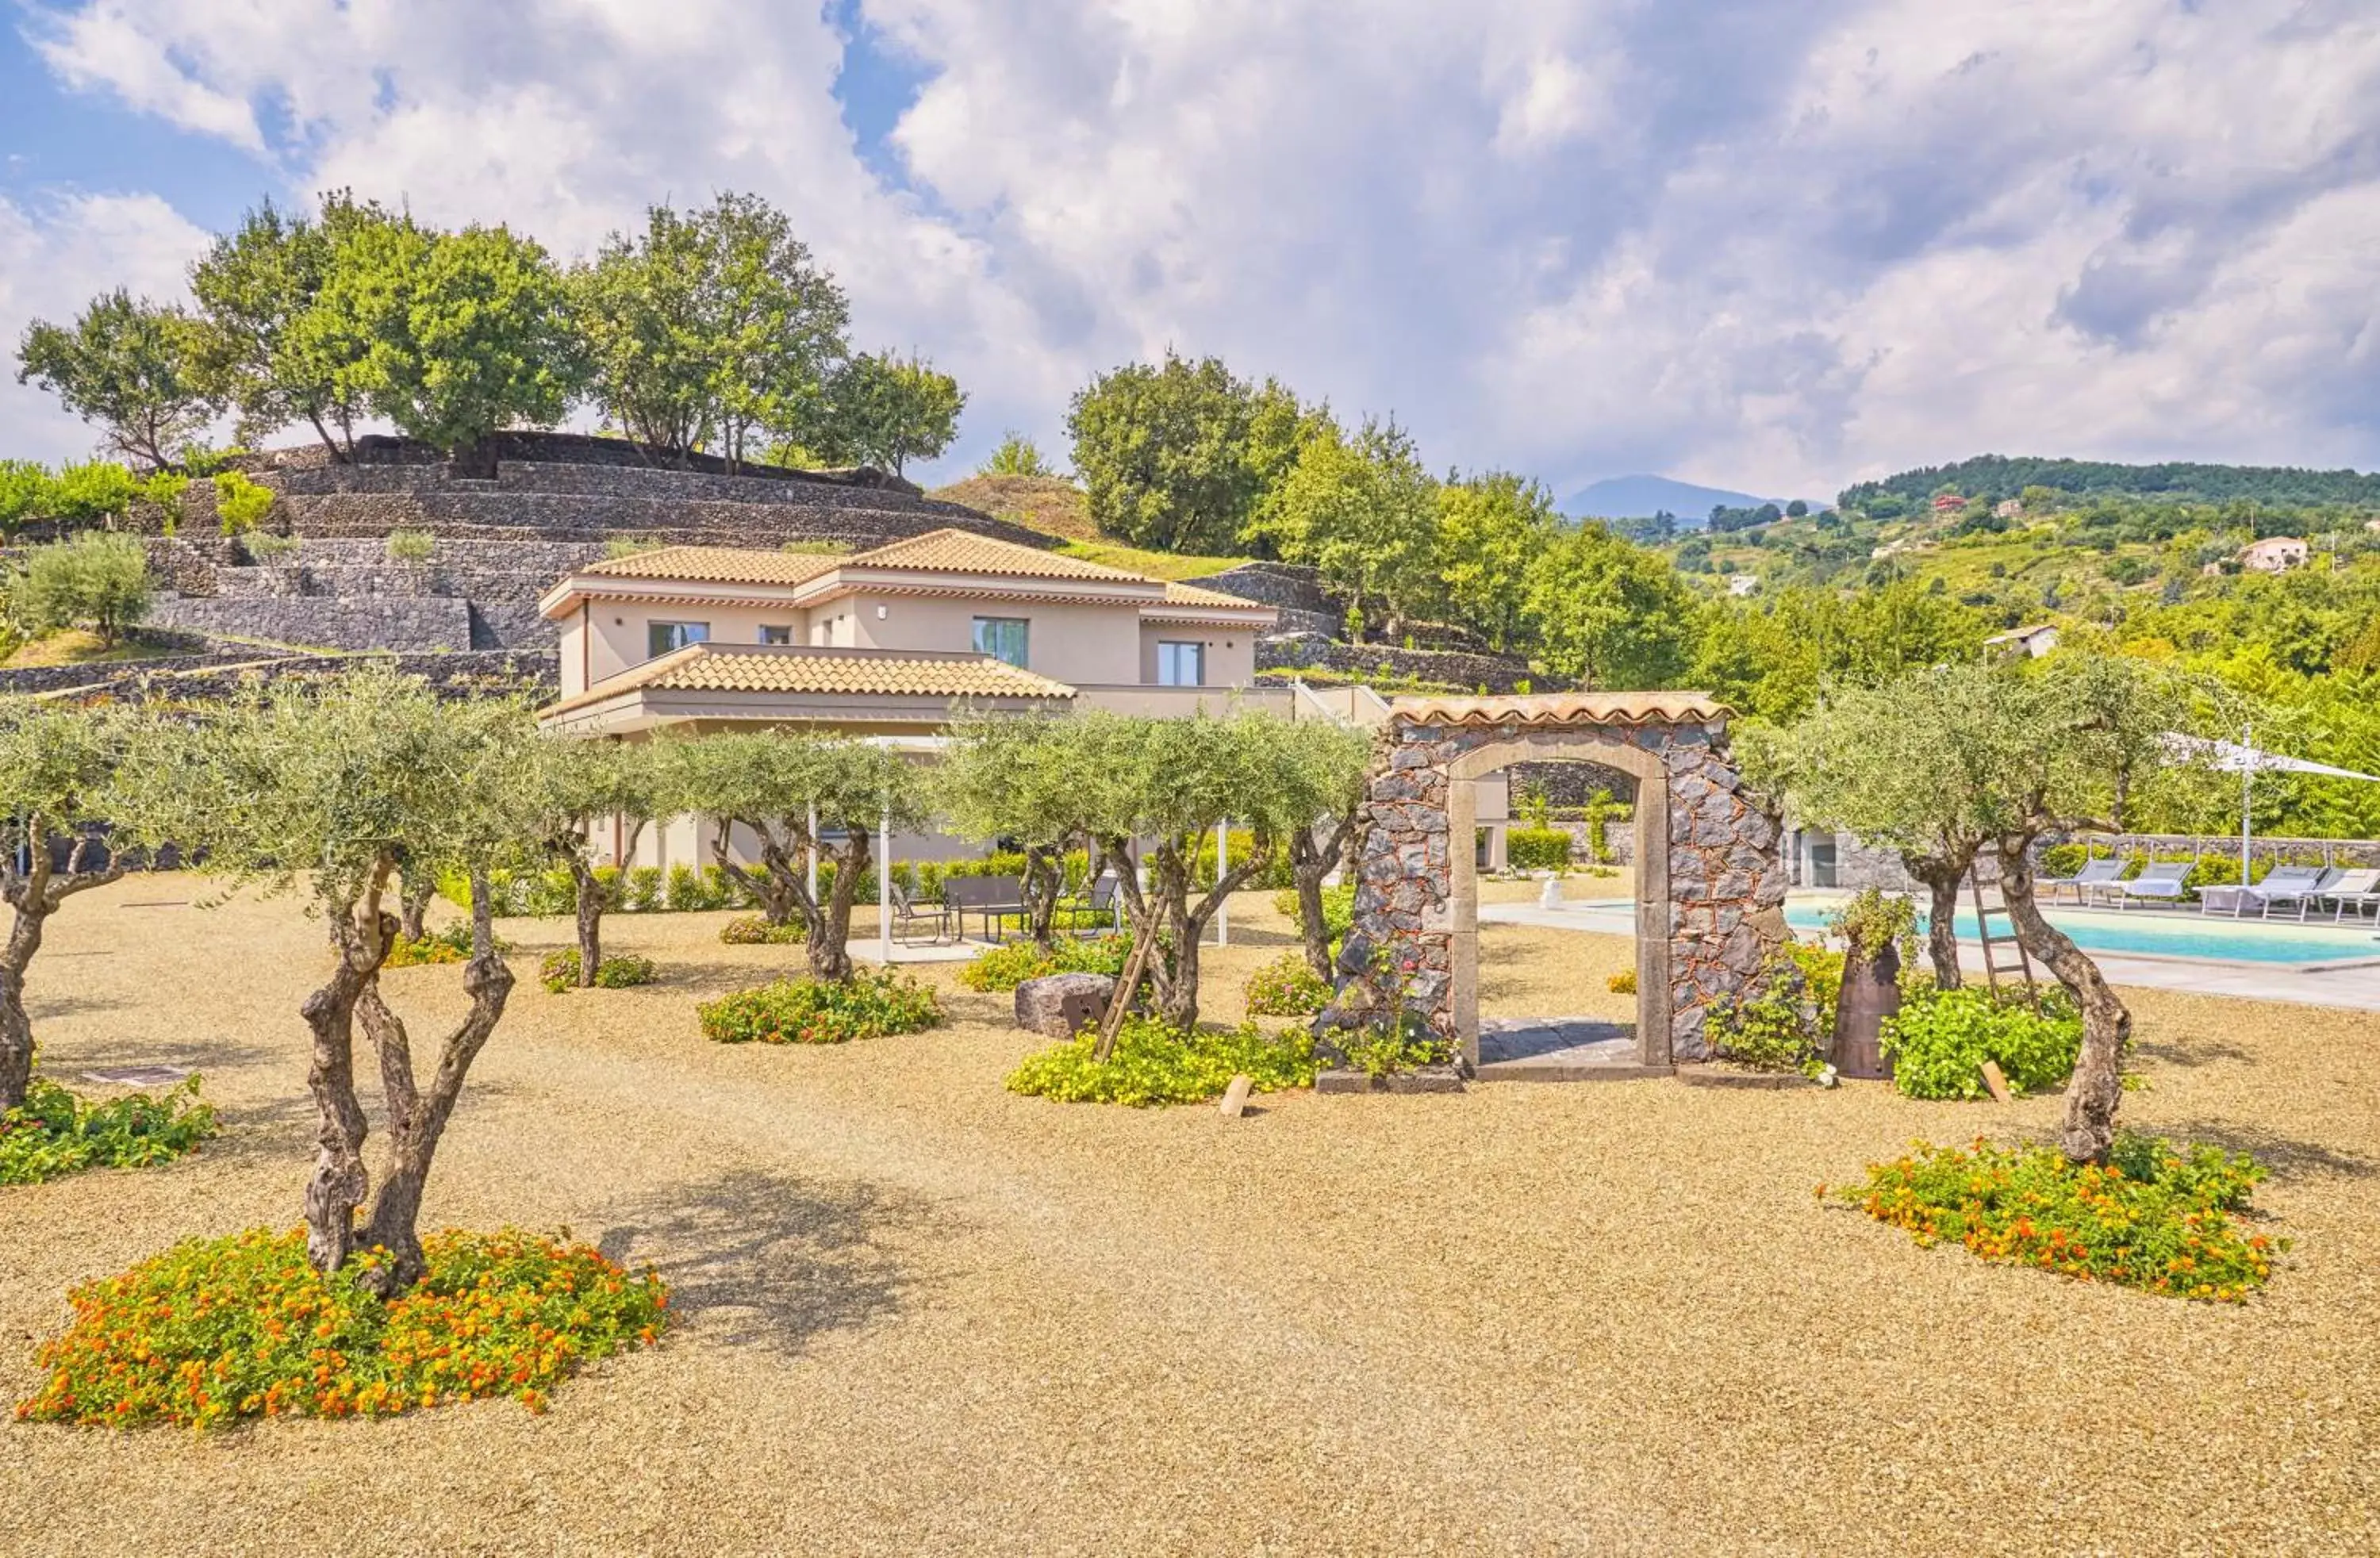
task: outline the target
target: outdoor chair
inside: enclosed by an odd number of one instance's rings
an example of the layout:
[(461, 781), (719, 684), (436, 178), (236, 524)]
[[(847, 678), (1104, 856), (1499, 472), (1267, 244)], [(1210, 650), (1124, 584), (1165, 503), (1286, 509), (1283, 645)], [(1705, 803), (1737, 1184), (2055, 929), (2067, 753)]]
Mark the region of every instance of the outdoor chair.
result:
[(970, 912), (982, 918), (986, 940), (997, 939), (996, 929), (1013, 916), (1022, 920), (1027, 913), (1021, 879), (1012, 876), (952, 876), (943, 881), (944, 902), (954, 917), (960, 939), (965, 939), (966, 917)]
[(2071, 876), (2036, 879), (2036, 887), (2047, 890), (2046, 902), (2055, 903), (2058, 890), (2071, 888), (2076, 894), (2075, 902), (2079, 905), (2088, 902), (2090, 889), (2119, 880), (2128, 863), (2120, 857), (2085, 861), (2079, 871)]
[(2360, 919), (2365, 906), (2372, 906), (2380, 919), (2380, 869), (2357, 869), (2345, 871), (2339, 878), (2320, 892), (2319, 901), (2334, 905), (2334, 922), (2345, 919), (2351, 910)]
[(2252, 901), (2259, 907), (2260, 918), (2270, 918), (2276, 904), (2294, 905), (2301, 922), (2323, 892), (2346, 873), (2314, 867), (2284, 867), (2276, 869), (2261, 882), (2242, 890), (2242, 903)]
[(2180, 904), (2185, 895), (2185, 881), (2194, 862), (2151, 862), (2144, 865), (2139, 876), (2130, 880), (2119, 880), (2095, 884), (2091, 891), (2120, 910), (2136, 902)]
[[(905, 945), (940, 945), (946, 940), (955, 939), (952, 933), (952, 911), (946, 904), (929, 903), (921, 907), (915, 903), (909, 892), (897, 882), (892, 883), (892, 937)], [(914, 938), (917, 927), (930, 927), (929, 936), (922, 944)]]
[(1111, 873), (1103, 873), (1089, 884), (1087, 892), (1064, 901), (1062, 907), (1070, 911), (1091, 919), (1096, 926), (1103, 918), (1109, 927), (1120, 930), (1122, 926), (1123, 902), (1117, 879)]

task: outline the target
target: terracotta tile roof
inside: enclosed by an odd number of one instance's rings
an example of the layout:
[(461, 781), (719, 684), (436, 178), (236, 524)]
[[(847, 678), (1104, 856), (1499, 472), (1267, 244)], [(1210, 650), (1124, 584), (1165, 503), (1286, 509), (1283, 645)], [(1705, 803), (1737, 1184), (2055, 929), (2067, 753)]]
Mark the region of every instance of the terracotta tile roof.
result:
[(1165, 603), (1171, 605), (1269, 609), (1266, 603), (1176, 581), (1167, 581), (1165, 589)]
[(1636, 692), (1574, 692), (1467, 698), (1400, 698), (1390, 701), (1391, 719), (1404, 723), (1443, 724), (1641, 724), (1656, 723), (1699, 723), (1726, 718), (1728, 708), (1706, 691), (1640, 691)]
[(750, 549), (679, 545), (636, 553), (589, 565), (577, 572), (606, 577), (759, 585), (790, 585), (802, 583), (845, 563), (850, 558), (839, 554), (796, 554)]
[(1139, 584), (1153, 582), (1129, 571), (953, 529), (944, 529), (839, 560), (852, 567), (929, 571)]
[(688, 646), (630, 669), (543, 711), (550, 714), (580, 707), (634, 690), (770, 693), (879, 697), (1062, 699), (1075, 695), (1072, 687), (985, 656), (913, 651), (831, 650), (804, 647), (726, 646), (706, 643)]

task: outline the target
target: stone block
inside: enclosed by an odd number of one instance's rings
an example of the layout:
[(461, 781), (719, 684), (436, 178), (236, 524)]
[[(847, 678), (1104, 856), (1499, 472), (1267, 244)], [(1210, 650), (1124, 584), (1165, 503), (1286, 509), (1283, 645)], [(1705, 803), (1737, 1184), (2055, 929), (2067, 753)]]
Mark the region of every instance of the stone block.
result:
[(1463, 1080), (1458, 1069), (1450, 1065), (1419, 1067), (1408, 1072), (1393, 1073), (1381, 1079), (1387, 1090), (1393, 1094), (1459, 1093), (1464, 1090)]
[(1351, 1068), (1326, 1069), (1318, 1073), (1315, 1087), (1317, 1094), (1368, 1093), (1374, 1090), (1373, 1077), (1366, 1072)]
[(1079, 1029), (1071, 1016), (1078, 1019), (1086, 1003), (1096, 1003), (1093, 1020), (1113, 996), (1116, 981), (1111, 976), (1088, 973), (1067, 973), (1024, 980), (1014, 991), (1014, 1016), (1017, 1027), (1060, 1039), (1071, 1038)]

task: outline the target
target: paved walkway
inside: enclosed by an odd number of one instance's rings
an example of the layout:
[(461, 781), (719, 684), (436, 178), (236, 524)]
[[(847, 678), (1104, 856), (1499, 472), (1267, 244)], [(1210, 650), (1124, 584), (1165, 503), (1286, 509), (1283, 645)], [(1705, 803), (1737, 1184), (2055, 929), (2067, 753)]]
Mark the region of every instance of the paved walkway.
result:
[[(2354, 1010), (2380, 1011), (2380, 966), (2306, 971), (2281, 966), (2188, 958), (2147, 957), (2099, 953), (2093, 955), (2107, 978), (2118, 984), (2263, 1001), (2284, 1002)], [(1633, 907), (1622, 900), (1586, 901), (1548, 909), (1531, 904), (1481, 905), (1478, 915), (1481, 923), (1504, 923), (1633, 936)], [(1962, 966), (1981, 971), (1980, 955), (1971, 946), (1964, 949)]]
[(1480, 1022), (1478, 1078), (1482, 1080), (1580, 1080), (1634, 1077), (1669, 1071), (1667, 1067), (1645, 1068), (1638, 1064), (1634, 1026), (1584, 1016), (1485, 1017)]

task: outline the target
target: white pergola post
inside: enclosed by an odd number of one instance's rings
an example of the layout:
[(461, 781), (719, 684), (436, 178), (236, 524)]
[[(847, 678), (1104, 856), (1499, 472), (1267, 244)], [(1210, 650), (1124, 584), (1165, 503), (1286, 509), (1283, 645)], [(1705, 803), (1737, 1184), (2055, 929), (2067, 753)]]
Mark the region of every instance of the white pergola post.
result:
[(808, 814), (809, 844), (808, 853), (808, 888), (811, 901), (815, 904), (818, 897), (819, 879), (818, 815), (816, 803), (809, 804)]
[(880, 916), (880, 952), (881, 964), (888, 968), (892, 959), (892, 938), (891, 865), (889, 804), (882, 814), (880, 825), (878, 858), (880, 882), (879, 903)]
[[(1218, 886), (1220, 887), (1228, 870), (1228, 820), (1218, 822), (1217, 833), (1218, 860)], [(1227, 896), (1218, 892), (1216, 921), (1219, 946), (1229, 946), (1228, 908)]]

